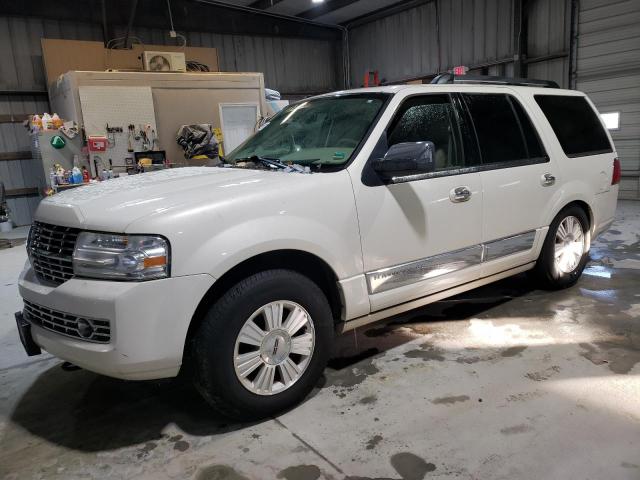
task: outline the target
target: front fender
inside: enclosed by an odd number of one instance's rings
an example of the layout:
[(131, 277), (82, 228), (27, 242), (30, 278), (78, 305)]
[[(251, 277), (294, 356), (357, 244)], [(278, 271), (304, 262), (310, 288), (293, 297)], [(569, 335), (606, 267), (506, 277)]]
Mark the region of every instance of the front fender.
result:
[(359, 238), (338, 229), (332, 229), (327, 225), (305, 217), (285, 215), (277, 215), (252, 219), (225, 229), (198, 246), (191, 253), (184, 264), (180, 266), (180, 270), (191, 274), (195, 272), (206, 273), (218, 278), (243, 261), (263, 253), (279, 250), (300, 250), (317, 256), (330, 266), (338, 278), (345, 278), (362, 272), (362, 261), (359, 253)]

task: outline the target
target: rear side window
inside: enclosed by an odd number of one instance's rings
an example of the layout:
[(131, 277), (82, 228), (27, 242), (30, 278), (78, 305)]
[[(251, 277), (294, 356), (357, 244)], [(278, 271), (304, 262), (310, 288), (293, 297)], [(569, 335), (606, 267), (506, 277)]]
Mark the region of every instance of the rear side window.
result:
[(612, 148), (605, 131), (596, 113), (583, 96), (535, 95), (535, 99), (545, 115), (558, 139), (567, 157), (577, 157), (612, 152)]
[(508, 95), (502, 94), (464, 94), (463, 97), (473, 122), (482, 158), (482, 164), (495, 164), (528, 161), (532, 163), (546, 161), (537, 133), (528, 116), (517, 100)]

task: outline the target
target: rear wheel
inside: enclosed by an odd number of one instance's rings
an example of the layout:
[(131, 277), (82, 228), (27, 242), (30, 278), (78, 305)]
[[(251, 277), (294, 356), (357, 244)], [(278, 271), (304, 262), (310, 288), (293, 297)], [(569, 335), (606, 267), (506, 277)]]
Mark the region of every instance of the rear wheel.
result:
[(551, 224), (540, 255), (535, 268), (535, 274), (545, 287), (553, 289), (560, 289), (570, 287), (576, 283), (583, 271), (588, 260), (588, 253), (590, 242), (589, 220), (583, 209), (577, 206), (570, 206), (559, 213)]
[(227, 416), (240, 419), (255, 419), (275, 414), (300, 402), (314, 387), (328, 360), (333, 338), (333, 321), (329, 304), (322, 290), (308, 278), (296, 272), (285, 270), (270, 270), (253, 275), (241, 281), (222, 296), (210, 309), (197, 333), (194, 343), (195, 384), (208, 402)]

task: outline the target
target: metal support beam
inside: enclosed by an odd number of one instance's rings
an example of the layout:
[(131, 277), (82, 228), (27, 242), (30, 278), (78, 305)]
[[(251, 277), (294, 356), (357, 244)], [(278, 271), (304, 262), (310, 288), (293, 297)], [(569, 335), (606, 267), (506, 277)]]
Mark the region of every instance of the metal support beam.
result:
[(514, 77), (526, 77), (526, 67), (523, 59), (526, 57), (527, 46), (526, 15), (525, 11), (526, 7), (526, 0), (513, 0), (513, 32), (514, 36), (513, 40), (514, 52), (514, 63), (513, 67), (514, 71)]
[(388, 17), (409, 9), (422, 5), (436, 1), (437, 0), (403, 0), (390, 6), (381, 8), (374, 11), (351, 20), (346, 23), (347, 28), (352, 28), (378, 20), (382, 18)]
[(126, 31), (124, 42), (124, 48), (127, 49), (131, 48), (129, 41), (131, 29), (132, 29), (138, 2), (138, 0), (132, 0), (131, 9)]
[(111, 38), (108, 28), (107, 13), (106, 0), (101, 0), (102, 25), (103, 35), (103, 43), (106, 48), (108, 43)]
[(360, 0), (330, 0), (307, 10), (297, 14), (298, 17), (308, 19), (314, 19), (334, 11), (346, 7)]
[(31, 159), (32, 157), (32, 151), (14, 151), (12, 152), (0, 152), (0, 161), (26, 160)]
[(26, 188), (8, 189), (6, 191), (6, 197), (9, 198), (39, 195), (39, 191), (38, 187), (24, 187)]
[(565, 58), (570, 55), (568, 51), (560, 51), (562, 52), (557, 52), (537, 57), (529, 58), (525, 58), (522, 62), (527, 65), (534, 63), (542, 62), (561, 58)]
[(5, 123), (21, 123), (29, 119), (30, 115), (28, 114), (0, 114), (0, 124)]
[(259, 9), (261, 10), (265, 10), (277, 4), (282, 2), (284, 0), (258, 0), (248, 5), (251, 8)]
[[(340, 41), (342, 34), (342, 26), (323, 24), (304, 19), (215, 0), (171, 0), (174, 24), (176, 28), (182, 31), (205, 32), (220, 34), (232, 34), (308, 38), (336, 41)], [(11, 15), (90, 24), (102, 30), (103, 26), (100, 4), (93, 0), (75, 0), (71, 2), (52, 2), (48, 0), (29, 0), (28, 2), (20, 1), (0, 2), (3, 15)], [(137, 9), (139, 13), (135, 19), (135, 27), (168, 30), (169, 25), (165, 3), (158, 0), (138, 0)], [(112, 30), (116, 27), (125, 30), (130, 18), (131, 0), (106, 0), (108, 20), (108, 27)]]
[(577, 79), (577, 58), (578, 40), (579, 0), (571, 0), (570, 8), (569, 53), (569, 69), (568, 67), (569, 77), (568, 81), (569, 83), (568, 88), (572, 89), (576, 89)]
[[(405, 78), (391, 81), (385, 81), (381, 82), (381, 85), (392, 85), (403, 84), (408, 82), (412, 82), (420, 80), (430, 80), (441, 73), (440, 71), (437, 72), (433, 72), (418, 76), (410, 77)], [(471, 70), (473, 70), (508, 64), (513, 62), (513, 57), (506, 57), (501, 59), (469, 65), (466, 66)]]
[(25, 95), (44, 96), (48, 96), (48, 92), (45, 90), (25, 90), (14, 89), (10, 90), (0, 90), (0, 95), (16, 96)]

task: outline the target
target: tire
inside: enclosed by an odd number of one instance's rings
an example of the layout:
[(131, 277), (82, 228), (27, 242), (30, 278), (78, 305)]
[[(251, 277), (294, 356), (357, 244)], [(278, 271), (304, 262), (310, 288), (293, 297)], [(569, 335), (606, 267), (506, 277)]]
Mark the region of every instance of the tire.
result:
[[(270, 416), (296, 405), (308, 395), (317, 383), (330, 356), (334, 336), (332, 312), (326, 297), (321, 289), (307, 277), (291, 270), (268, 270), (245, 278), (226, 292), (207, 312), (196, 334), (193, 344), (194, 383), (207, 402), (224, 415), (237, 420), (253, 420)], [(263, 332), (256, 334), (256, 326)]]
[[(583, 209), (577, 206), (569, 206), (561, 211), (555, 218), (550, 226), (540, 255), (537, 261), (533, 274), (543, 288), (554, 290), (564, 289), (575, 285), (582, 273), (589, 258), (590, 232), (589, 220)], [(556, 262), (556, 249), (567, 252), (576, 252), (571, 254), (565, 253), (567, 257), (560, 255)], [(574, 234), (579, 226), (582, 236), (582, 242), (576, 241), (578, 237)], [(574, 228), (572, 232), (569, 232), (568, 237), (564, 234), (573, 223)], [(561, 242), (562, 237), (568, 240), (568, 243)], [(567, 246), (565, 251), (561, 244)], [(580, 249), (579, 243), (583, 243)]]

